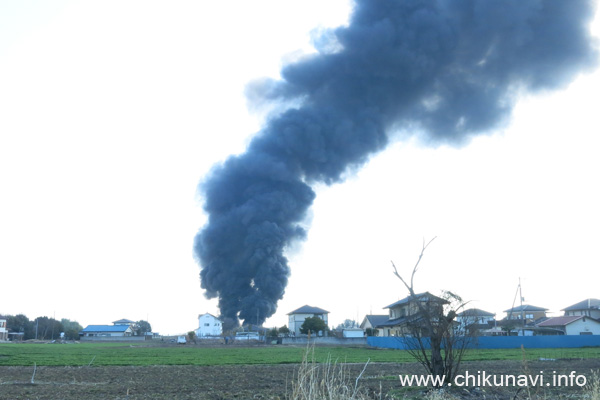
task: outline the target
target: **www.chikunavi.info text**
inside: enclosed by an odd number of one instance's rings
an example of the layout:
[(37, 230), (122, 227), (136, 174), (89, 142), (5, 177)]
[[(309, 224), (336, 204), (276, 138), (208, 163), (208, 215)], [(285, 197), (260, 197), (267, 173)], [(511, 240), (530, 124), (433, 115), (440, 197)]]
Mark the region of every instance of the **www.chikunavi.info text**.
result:
[[(587, 379), (585, 375), (578, 374), (574, 371), (568, 374), (558, 374), (554, 371), (546, 374), (542, 371), (538, 374), (533, 375), (529, 374), (489, 374), (484, 371), (477, 371), (477, 373), (471, 373), (467, 371), (463, 374), (457, 374), (451, 381), (447, 383), (448, 386), (467, 387), (518, 387), (539, 386), (570, 387), (577, 386), (581, 387), (586, 385)], [(443, 386), (446, 381), (446, 375), (435, 376), (433, 375), (399, 375), (400, 382), (404, 386)]]

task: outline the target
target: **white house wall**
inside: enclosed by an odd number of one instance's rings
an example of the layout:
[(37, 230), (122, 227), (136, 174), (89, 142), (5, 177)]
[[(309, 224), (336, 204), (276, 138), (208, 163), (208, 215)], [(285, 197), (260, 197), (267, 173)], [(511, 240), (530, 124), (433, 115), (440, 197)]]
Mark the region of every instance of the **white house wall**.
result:
[(582, 331), (587, 333), (590, 332), (594, 335), (600, 335), (600, 323), (595, 321), (588, 318), (582, 318), (566, 326), (566, 335), (580, 335)]
[(222, 333), (222, 324), (220, 320), (209, 314), (205, 314), (200, 316), (199, 317), (199, 327), (196, 332), (197, 337), (220, 336)]
[(0, 319), (0, 341), (4, 341), (8, 340), (8, 334), (6, 326), (7, 322), (5, 319)]

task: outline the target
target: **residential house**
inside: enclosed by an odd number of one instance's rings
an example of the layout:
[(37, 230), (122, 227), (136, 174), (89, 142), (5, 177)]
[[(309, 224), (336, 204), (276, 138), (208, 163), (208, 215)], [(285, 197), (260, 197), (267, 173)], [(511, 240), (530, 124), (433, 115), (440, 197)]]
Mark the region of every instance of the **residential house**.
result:
[(595, 319), (600, 320), (600, 300), (598, 299), (589, 298), (566, 308), (562, 310), (565, 316), (586, 316), (591, 317)]
[(502, 327), (511, 335), (522, 336), (531, 336), (544, 333), (542, 329), (536, 325), (547, 319), (546, 312), (549, 309), (531, 305), (521, 305), (504, 311), (506, 313), (506, 317), (497, 323)]
[(571, 316), (565, 316), (550, 318), (536, 325), (539, 327), (554, 330), (557, 334), (570, 335), (600, 335), (600, 321), (588, 316), (578, 315)]
[(7, 318), (3, 316), (0, 315), (0, 341), (7, 341), (8, 339), (7, 322)]
[(487, 331), (495, 326), (495, 314), (493, 313), (476, 308), (470, 308), (457, 314), (456, 321), (458, 324), (457, 329), (461, 332), (465, 334), (482, 335), (484, 331)]
[(300, 329), (305, 320), (310, 317), (316, 317), (321, 318), (328, 326), (328, 317), (329, 311), (316, 307), (306, 305), (287, 314), (288, 316), (288, 327), (291, 333), (296, 335), (300, 335)]
[(127, 319), (121, 319), (116, 321), (113, 321), (113, 325), (89, 325), (80, 332), (80, 336), (87, 337), (85, 338), (94, 337), (113, 337), (134, 336), (134, 326), (135, 322)]
[(131, 326), (126, 324), (122, 324), (120, 325), (89, 325), (80, 332), (80, 336), (87, 337), (118, 337), (131, 336), (133, 335), (133, 331)]
[(420, 325), (420, 321), (423, 316), (420, 310), (424, 309), (428, 312), (434, 315), (443, 313), (443, 309), (444, 305), (449, 303), (448, 301), (439, 297), (435, 296), (428, 292), (415, 295), (416, 300), (408, 296), (383, 308), (388, 310), (388, 320), (375, 326), (381, 333), (381, 336), (402, 336), (407, 334), (411, 334), (411, 330)]
[(524, 320), (526, 325), (530, 323), (538, 321), (541, 322), (542, 319), (547, 318), (546, 313), (548, 309), (540, 307), (529, 305), (522, 305), (503, 311), (507, 314), (506, 319), (510, 321), (517, 320), (519, 321)]
[(376, 327), (384, 323), (389, 320), (389, 315), (366, 315), (360, 325), (360, 328), (367, 332), (367, 335), (374, 336), (380, 336), (381, 332)]
[(222, 322), (220, 319), (209, 313), (205, 313), (198, 316), (199, 326), (196, 332), (196, 336), (199, 338), (216, 337), (221, 335), (223, 331)]

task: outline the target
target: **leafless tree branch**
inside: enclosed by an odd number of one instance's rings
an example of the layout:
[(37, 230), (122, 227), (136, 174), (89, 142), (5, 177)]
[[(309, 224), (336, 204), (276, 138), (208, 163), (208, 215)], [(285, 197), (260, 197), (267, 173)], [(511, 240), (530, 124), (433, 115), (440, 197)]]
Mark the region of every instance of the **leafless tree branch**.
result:
[(464, 308), (466, 304), (459, 295), (446, 290), (441, 298), (417, 296), (414, 290), (414, 278), (418, 270), (425, 251), (436, 237), (428, 241), (424, 239), (420, 254), (411, 272), (409, 284), (398, 271), (397, 267), (392, 260), (393, 273), (403, 284), (410, 293), (408, 311), (412, 302), (418, 311), (410, 317), (406, 318), (400, 331), (403, 337), (407, 351), (431, 373), (436, 376), (444, 376), (448, 383), (458, 371), (465, 350), (469, 342), (469, 338), (458, 333), (455, 328), (455, 321), (458, 311)]

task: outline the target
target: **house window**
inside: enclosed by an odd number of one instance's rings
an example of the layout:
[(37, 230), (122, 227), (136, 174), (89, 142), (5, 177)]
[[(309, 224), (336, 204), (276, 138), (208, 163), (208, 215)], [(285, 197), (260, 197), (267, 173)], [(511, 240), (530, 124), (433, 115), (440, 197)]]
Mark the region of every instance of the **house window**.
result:
[(205, 323), (204, 325), (205, 327), (209, 327), (211, 325), (209, 323)]
[(526, 314), (525, 318), (529, 319), (533, 319), (533, 314)]

